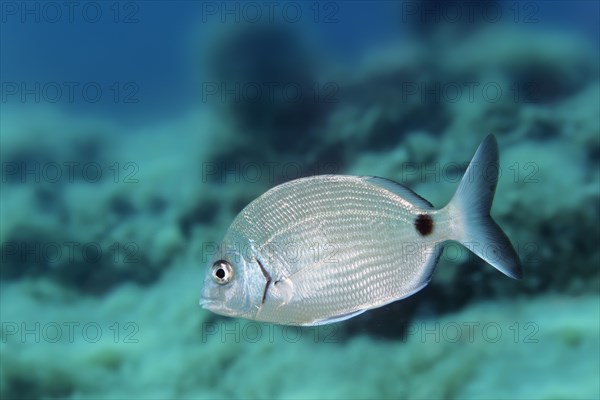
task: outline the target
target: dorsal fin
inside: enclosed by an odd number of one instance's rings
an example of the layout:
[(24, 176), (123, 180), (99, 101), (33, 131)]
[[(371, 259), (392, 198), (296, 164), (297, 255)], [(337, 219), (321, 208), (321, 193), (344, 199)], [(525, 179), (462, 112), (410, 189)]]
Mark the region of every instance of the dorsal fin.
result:
[(384, 188), (389, 191), (398, 195), (407, 200), (411, 203), (421, 208), (426, 209), (434, 209), (434, 206), (430, 202), (423, 198), (407, 187), (401, 184), (396, 182), (389, 179), (373, 176), (363, 176), (362, 178), (366, 181), (380, 187)]

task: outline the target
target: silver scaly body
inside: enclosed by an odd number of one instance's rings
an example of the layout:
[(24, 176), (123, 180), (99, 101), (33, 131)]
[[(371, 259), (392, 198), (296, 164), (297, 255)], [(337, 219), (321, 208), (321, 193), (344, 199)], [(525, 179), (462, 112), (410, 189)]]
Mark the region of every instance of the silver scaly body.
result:
[(225, 263), (231, 266), (231, 282), (215, 284), (214, 269), (209, 269), (201, 302), (204, 307), (221, 314), (289, 325), (316, 325), (344, 320), (367, 310), (410, 296), (424, 287), (429, 281), (445, 242), (454, 239), (464, 244), (472, 242), (470, 250), (509, 276), (517, 278), (521, 275), (518, 259), (507, 238), (489, 215), (496, 184), (497, 174), (489, 178), (489, 166), (497, 168), (497, 149), (495, 139), (489, 135), (476, 154), (452, 201), (444, 208), (437, 210), (429, 203), (404, 186), (382, 178), (332, 175), (304, 178), (285, 183), (270, 190), (249, 204), (233, 221), (220, 248), (211, 263)]

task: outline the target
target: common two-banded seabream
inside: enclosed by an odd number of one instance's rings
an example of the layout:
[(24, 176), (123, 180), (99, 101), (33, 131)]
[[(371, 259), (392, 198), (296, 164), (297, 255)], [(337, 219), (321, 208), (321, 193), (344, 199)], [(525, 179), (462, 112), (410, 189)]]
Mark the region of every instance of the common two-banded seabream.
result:
[(518, 257), (508, 238), (489, 215), (498, 177), (498, 149), (495, 137), (490, 135), (483, 140), (467, 169), (454, 196), (444, 208), (436, 209), (426, 200), (400, 184), (383, 178), (362, 176), (326, 175), (298, 179), (276, 186), (247, 205), (234, 219), (215, 255), (209, 262), (200, 302), (203, 307), (218, 314), (288, 325), (320, 325), (344, 320), (369, 310), (410, 296), (427, 286), (446, 241), (457, 241), (507, 276), (518, 279), (523, 275)]

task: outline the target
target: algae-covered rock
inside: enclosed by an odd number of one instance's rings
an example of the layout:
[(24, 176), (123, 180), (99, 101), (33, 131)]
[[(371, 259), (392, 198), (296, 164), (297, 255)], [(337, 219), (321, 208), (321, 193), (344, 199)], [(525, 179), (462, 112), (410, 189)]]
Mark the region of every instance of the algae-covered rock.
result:
[[(188, 209), (211, 202), (209, 191), (198, 190), (203, 186), (203, 161), (219, 141), (208, 137), (211, 133), (193, 117), (173, 128), (174, 134), (164, 135), (165, 130), (138, 132), (120, 137), (116, 128), (91, 121), (73, 121), (59, 115), (50, 116), (42, 114), (38, 123), (27, 120), (21, 124), (17, 116), (3, 122), (3, 175), (1, 236), (2, 240), (1, 280), (12, 280), (28, 276), (44, 277), (50, 276), (69, 287), (90, 293), (103, 293), (129, 280), (143, 284), (152, 283), (184, 250), (190, 229), (197, 224), (208, 224), (211, 220), (189, 219)], [(182, 148), (194, 149), (190, 158), (180, 156)], [(217, 129), (218, 123), (210, 127)]]

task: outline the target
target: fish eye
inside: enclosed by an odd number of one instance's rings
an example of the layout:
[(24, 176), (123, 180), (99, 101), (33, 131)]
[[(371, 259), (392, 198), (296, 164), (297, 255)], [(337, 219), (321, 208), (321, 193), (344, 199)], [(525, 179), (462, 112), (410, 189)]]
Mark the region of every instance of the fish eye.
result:
[(212, 272), (211, 274), (214, 281), (220, 285), (224, 285), (228, 283), (232, 280), (233, 276), (233, 268), (230, 263), (224, 260), (218, 260), (213, 264), (212, 268)]

